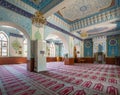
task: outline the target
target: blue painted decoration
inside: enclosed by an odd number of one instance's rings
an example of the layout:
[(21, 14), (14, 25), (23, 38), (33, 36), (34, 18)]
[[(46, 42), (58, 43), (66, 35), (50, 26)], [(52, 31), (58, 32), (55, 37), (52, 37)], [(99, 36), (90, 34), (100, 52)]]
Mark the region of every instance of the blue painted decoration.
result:
[(81, 8), (80, 6), (80, 11), (85, 12), (87, 10), (87, 6), (82, 6)]
[(35, 0), (20, 0), (27, 4), (38, 10), (41, 10), (45, 7), (51, 2), (53, 1), (51, 0), (41, 0), (41, 2), (38, 2), (36, 5)]
[(100, 43), (98, 46), (98, 52), (103, 52), (103, 47)]
[(8, 35), (16, 37), (23, 38), (23, 35), (12, 33), (11, 33)]
[(110, 57), (120, 56), (120, 35), (116, 35), (112, 36), (107, 36), (107, 56)]
[(84, 40), (84, 57), (93, 57), (93, 44), (92, 39), (88, 39)]
[[(55, 7), (58, 4), (64, 0), (39, 0), (40, 2), (37, 2), (36, 0), (20, 0), (27, 4), (31, 6), (34, 8), (41, 11), (42, 13), (45, 13), (50, 10), (51, 8)], [(37, 2), (37, 3), (36, 2)]]
[(116, 46), (117, 44), (117, 40), (113, 38), (114, 39), (110, 39), (109, 44), (111, 46)]

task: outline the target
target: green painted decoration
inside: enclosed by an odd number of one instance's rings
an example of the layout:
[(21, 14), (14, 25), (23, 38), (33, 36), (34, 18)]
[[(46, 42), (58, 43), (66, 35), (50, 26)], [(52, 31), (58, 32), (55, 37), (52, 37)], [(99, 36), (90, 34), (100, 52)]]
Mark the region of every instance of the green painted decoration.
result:
[(36, 32), (35, 33), (35, 38), (36, 40), (40, 40), (42, 38), (40, 32), (38, 31)]

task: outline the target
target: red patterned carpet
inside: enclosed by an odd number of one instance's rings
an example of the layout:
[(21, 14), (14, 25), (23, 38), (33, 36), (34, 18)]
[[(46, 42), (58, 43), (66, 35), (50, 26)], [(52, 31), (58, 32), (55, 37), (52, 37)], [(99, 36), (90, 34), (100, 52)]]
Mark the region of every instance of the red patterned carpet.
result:
[(1, 65), (0, 68), (0, 95), (120, 95), (120, 66), (100, 64), (77, 64), (73, 66), (65, 65), (63, 65), (63, 63), (58, 62), (60, 63), (49, 63), (47, 64), (47, 68), (48, 70), (43, 72), (37, 73), (28, 72), (26, 69), (26, 65), (25, 64), (15, 65)]

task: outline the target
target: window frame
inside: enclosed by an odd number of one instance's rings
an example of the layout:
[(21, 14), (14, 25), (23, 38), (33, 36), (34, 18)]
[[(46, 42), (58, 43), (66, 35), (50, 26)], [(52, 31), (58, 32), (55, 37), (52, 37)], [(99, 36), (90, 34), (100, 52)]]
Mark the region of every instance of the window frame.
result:
[(28, 47), (28, 42), (26, 38), (25, 38), (23, 42), (24, 47), (23, 48), (24, 56), (27, 57), (28, 50), (28, 48), (26, 48), (27, 50), (25, 53), (25, 47)]
[[(0, 31), (0, 36), (2, 34), (6, 39), (6, 41), (1, 39), (0, 40), (0, 44), (1, 42), (0, 47), (0, 57), (5, 57), (9, 56), (9, 42), (7, 34), (3, 31)], [(6, 52), (6, 55), (3, 55), (4, 51), (3, 53), (3, 48), (6, 47), (5, 51), (6, 50), (5, 54)], [(3, 43), (6, 43), (6, 46), (3, 45)]]

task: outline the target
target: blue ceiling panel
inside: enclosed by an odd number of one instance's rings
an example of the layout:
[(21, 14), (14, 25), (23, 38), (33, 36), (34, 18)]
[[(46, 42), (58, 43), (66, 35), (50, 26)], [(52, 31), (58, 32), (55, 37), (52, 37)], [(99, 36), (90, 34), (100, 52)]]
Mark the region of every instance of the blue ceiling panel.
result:
[(34, 0), (20, 0), (27, 4), (38, 10), (41, 10), (45, 7), (51, 2), (54, 0), (41, 0), (41, 2), (36, 3), (38, 4), (34, 3)]
[(20, 0), (27, 4), (36, 9), (37, 10), (42, 11), (40, 12), (44, 13), (48, 11), (52, 8), (56, 6), (58, 4), (64, 0)]

